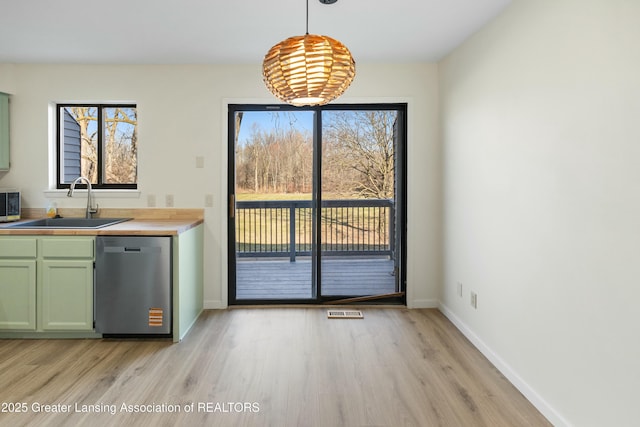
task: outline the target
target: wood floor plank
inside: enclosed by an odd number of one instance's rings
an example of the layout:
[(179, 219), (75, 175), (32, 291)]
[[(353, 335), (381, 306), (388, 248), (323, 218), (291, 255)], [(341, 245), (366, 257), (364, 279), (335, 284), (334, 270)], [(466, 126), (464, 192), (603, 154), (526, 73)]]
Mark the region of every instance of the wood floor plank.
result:
[[(544, 426), (551, 425), (464, 337), (438, 310), (362, 307), (364, 319), (326, 319), (326, 307), (303, 308), (240, 308), (206, 311), (182, 342), (127, 340), (0, 340), (0, 402), (26, 403), (27, 413), (0, 413), (0, 426), (39, 425), (66, 426), (167, 426), (186, 425), (251, 426)], [(35, 412), (38, 404), (71, 405), (71, 413), (54, 413), (52, 409)], [(129, 405), (161, 410), (151, 413), (132, 413), (122, 410)], [(75, 404), (99, 407), (103, 413), (76, 412)], [(115, 405), (114, 415), (108, 412)]]

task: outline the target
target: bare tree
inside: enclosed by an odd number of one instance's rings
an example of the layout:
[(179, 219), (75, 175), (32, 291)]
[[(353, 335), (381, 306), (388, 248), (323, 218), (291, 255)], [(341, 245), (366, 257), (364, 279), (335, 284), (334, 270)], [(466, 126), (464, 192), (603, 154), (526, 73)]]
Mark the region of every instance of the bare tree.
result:
[(310, 180), (306, 177), (310, 173), (312, 148), (309, 137), (294, 129), (281, 130), (276, 128), (268, 131), (254, 126), (252, 133), (248, 140), (236, 149), (236, 179), (239, 186), (245, 189), (251, 189), (254, 193), (267, 192), (284, 193), (310, 191), (309, 186)]
[[(370, 198), (382, 199), (394, 197), (394, 143), (393, 128), (396, 117), (396, 111), (323, 111), (322, 170), (323, 193), (341, 197)], [(311, 176), (313, 157), (313, 145), (311, 136), (306, 132), (301, 132), (293, 122), (282, 124), (282, 116), (277, 116), (273, 127), (267, 130), (254, 125), (251, 135), (245, 143), (236, 147), (236, 177), (239, 187), (255, 192), (276, 193), (311, 192)]]
[[(365, 198), (392, 198), (394, 189), (394, 164), (393, 127), (396, 117), (396, 111), (373, 110), (375, 111), (338, 111), (323, 114), (323, 168), (326, 172), (322, 179), (334, 185), (337, 192), (350, 192), (355, 196)], [(323, 181), (323, 186), (327, 192), (327, 186)]]
[(81, 174), (89, 179), (93, 184), (97, 183), (97, 135), (96, 130), (90, 133), (89, 129), (89, 125), (91, 121), (97, 122), (97, 113), (96, 108), (90, 107), (74, 107), (70, 109), (70, 113), (78, 123), (80, 127), (81, 147)]
[[(133, 108), (108, 107), (103, 110), (104, 131), (103, 138), (104, 147), (102, 151), (105, 182), (110, 183), (137, 183), (137, 110)], [(103, 131), (97, 127), (98, 117), (98, 112), (96, 107), (71, 107), (68, 111), (80, 126), (81, 150), (81, 174), (86, 177), (95, 185), (98, 181), (98, 132)]]
[(105, 133), (105, 181), (109, 183), (132, 183), (136, 182), (137, 178), (137, 109), (107, 108), (104, 121)]

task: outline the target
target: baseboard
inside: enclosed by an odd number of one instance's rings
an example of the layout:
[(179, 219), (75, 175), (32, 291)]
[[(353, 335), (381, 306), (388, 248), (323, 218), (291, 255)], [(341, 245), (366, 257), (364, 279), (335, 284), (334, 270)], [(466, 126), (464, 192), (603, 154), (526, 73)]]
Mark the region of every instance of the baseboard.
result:
[(554, 426), (571, 426), (571, 424), (563, 417), (545, 400), (514, 371), (506, 362), (485, 343), (451, 310), (445, 305), (440, 302), (438, 308), (485, 357), (516, 387)]
[(414, 299), (416, 300), (407, 301), (407, 304), (408, 308), (439, 308), (440, 304), (438, 300), (430, 299)]
[(225, 309), (227, 308), (227, 304), (220, 300), (205, 300), (203, 303), (203, 308), (206, 309)]
[[(178, 330), (178, 334), (177, 338), (174, 334), (173, 338), (174, 342), (180, 342), (189, 332), (195, 324), (202, 313), (203, 310), (200, 310), (198, 314), (193, 318), (190, 324), (186, 327), (182, 333)], [(175, 330), (174, 333), (175, 334)]]

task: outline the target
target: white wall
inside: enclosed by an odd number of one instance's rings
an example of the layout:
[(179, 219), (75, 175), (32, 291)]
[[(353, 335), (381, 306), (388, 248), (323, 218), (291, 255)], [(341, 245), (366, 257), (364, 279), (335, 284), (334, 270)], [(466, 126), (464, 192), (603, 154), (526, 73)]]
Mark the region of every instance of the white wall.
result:
[(12, 93), (15, 91), (14, 70), (15, 66), (12, 64), (4, 64), (0, 63), (0, 92), (7, 93)]
[[(215, 207), (205, 209), (205, 305), (211, 308), (225, 307), (227, 303), (226, 237), (226, 185), (227, 173), (226, 104), (238, 102), (277, 103), (262, 84), (261, 67), (257, 65), (121, 66), (0, 64), (0, 90), (11, 93), (11, 171), (0, 177), (0, 187), (17, 187), (22, 190), (24, 207), (46, 207), (49, 197), (54, 198), (59, 207), (81, 207), (87, 202), (81, 197), (71, 199), (45, 191), (50, 187), (49, 148), (50, 133), (48, 113), (50, 103), (72, 101), (131, 101), (137, 103), (139, 123), (139, 197), (131, 198), (117, 194), (98, 196), (100, 207), (146, 207), (148, 194), (156, 195), (158, 207), (164, 206), (165, 194), (174, 194), (176, 208), (203, 208), (205, 193), (214, 195)], [(409, 102), (409, 138), (409, 241), (408, 289), (410, 306), (435, 305), (438, 300), (441, 267), (439, 234), (440, 212), (440, 178), (437, 124), (437, 67), (433, 65), (359, 65), (356, 80), (339, 102)], [(195, 156), (204, 156), (205, 168), (195, 169)]]
[[(444, 166), (444, 265), (443, 310), (460, 326), (554, 423), (582, 426), (638, 426), (638, 389), (640, 377), (640, 136), (640, 2), (620, 0), (515, 0), (498, 19), (475, 35), (440, 64)], [(478, 292), (478, 308), (473, 310), (469, 303), (469, 290)], [(463, 298), (457, 295), (457, 282), (463, 283)]]

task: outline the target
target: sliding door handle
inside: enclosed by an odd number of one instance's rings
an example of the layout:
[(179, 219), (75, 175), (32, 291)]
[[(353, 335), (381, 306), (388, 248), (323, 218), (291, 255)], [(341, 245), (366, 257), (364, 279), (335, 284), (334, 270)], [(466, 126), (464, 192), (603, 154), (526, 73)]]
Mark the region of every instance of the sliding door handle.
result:
[(231, 194), (229, 197), (229, 216), (230, 218), (234, 218), (235, 216), (235, 194)]

